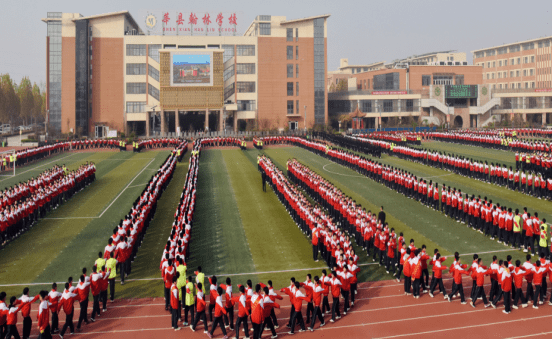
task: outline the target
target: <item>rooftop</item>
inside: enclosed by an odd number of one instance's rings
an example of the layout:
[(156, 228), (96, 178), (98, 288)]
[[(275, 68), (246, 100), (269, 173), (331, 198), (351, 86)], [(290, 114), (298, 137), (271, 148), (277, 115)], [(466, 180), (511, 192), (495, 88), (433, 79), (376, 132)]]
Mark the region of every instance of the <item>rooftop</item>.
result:
[(518, 44), (522, 44), (532, 42), (549, 39), (552, 39), (552, 36), (548, 36), (550, 37), (542, 37), (528, 40), (524, 41), (516, 42), (490, 47), (479, 49), (471, 51), (473, 53), (498, 48), (510, 46)]

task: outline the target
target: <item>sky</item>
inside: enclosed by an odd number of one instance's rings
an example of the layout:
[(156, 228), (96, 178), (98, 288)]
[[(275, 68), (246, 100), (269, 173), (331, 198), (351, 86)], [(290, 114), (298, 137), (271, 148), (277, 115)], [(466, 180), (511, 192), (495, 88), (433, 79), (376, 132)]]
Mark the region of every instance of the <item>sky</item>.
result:
[(0, 25), (0, 74), (8, 73), (18, 82), (25, 76), (38, 83), (46, 81), (46, 43), (47, 25), (41, 21), (49, 11), (56, 12), (80, 13), (85, 16), (124, 10), (128, 10), (137, 22), (145, 29), (145, 16), (148, 11), (219, 12), (237, 12), (237, 34), (242, 34), (257, 15), (286, 16), (288, 20), (330, 13), (327, 23), (327, 67), (329, 71), (338, 69), (340, 58), (348, 58), (350, 65), (392, 60), (434, 51), (453, 50), (467, 53), (468, 62), (472, 63), (472, 50), (552, 35), (552, 0), (483, 0), (442, 1), (430, 0), (411, 1), (381, 0), (319, 0), (237, 1), (207, 0), (195, 2), (166, 0), (160, 2), (148, 0), (119, 1), (76, 1), (62, 0), (32, 1), (20, 0), (16, 1), (2, 1), (2, 19)]

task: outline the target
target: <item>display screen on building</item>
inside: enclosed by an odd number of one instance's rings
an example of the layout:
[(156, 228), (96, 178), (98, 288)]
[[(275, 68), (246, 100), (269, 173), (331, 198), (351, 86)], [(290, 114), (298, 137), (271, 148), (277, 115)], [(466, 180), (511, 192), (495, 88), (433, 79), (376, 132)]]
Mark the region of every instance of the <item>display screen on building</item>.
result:
[(171, 53), (171, 86), (210, 86), (213, 84), (212, 61), (213, 54), (209, 52), (191, 52), (180, 51)]
[(445, 85), (445, 98), (477, 98), (478, 94), (478, 89), (477, 85)]

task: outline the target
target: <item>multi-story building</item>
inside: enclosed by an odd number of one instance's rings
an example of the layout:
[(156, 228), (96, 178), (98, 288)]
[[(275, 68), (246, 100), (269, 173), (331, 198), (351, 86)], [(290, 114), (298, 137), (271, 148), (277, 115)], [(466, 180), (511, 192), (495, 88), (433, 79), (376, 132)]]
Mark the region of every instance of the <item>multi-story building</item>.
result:
[[(520, 114), (522, 119), (530, 124), (551, 124), (551, 37), (474, 51), (474, 65), (467, 65), (465, 54), (452, 51), (436, 52), (404, 59), (385, 64), (377, 70), (355, 73), (340, 70), (329, 74), (326, 85), (331, 91), (329, 95), (329, 113), (332, 121), (344, 114), (349, 113), (353, 120), (353, 128), (376, 128), (393, 117), (401, 119), (409, 117), (438, 125), (448, 123), (455, 127), (480, 127), (503, 120), (513, 118), (515, 114)], [(332, 91), (341, 79), (345, 79), (349, 82), (346, 91)]]
[[(127, 10), (123, 11), (85, 17), (77, 13), (49, 13), (43, 21), (48, 25), (47, 48), (47, 105), (49, 127), (58, 133), (72, 132), (92, 136), (104, 136), (107, 131), (134, 132), (141, 135), (149, 135), (153, 132), (172, 133), (189, 130), (188, 113), (205, 115), (205, 129), (210, 125), (218, 130), (235, 129), (247, 122), (260, 129), (275, 128), (304, 128), (327, 123), (326, 59), (327, 53), (327, 15), (291, 20), (281, 16), (259, 15), (249, 26), (244, 35), (207, 35), (218, 28), (211, 28), (209, 19), (202, 25), (186, 28), (168, 14), (159, 22), (150, 16), (146, 18), (148, 30), (158, 24), (163, 26), (163, 33), (153, 35), (143, 31)], [(210, 65), (197, 70), (185, 70), (175, 62), (177, 55), (208, 56)], [(210, 72), (212, 78), (206, 83), (189, 78), (203, 72)], [(179, 78), (173, 70), (180, 67)], [(172, 35), (174, 31), (183, 33)]]

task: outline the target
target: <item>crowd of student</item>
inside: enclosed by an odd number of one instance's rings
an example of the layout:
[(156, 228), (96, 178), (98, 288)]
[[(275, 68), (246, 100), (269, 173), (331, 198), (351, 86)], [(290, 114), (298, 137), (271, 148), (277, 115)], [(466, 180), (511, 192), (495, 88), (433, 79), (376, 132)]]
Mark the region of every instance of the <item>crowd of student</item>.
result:
[(550, 155), (551, 151), (551, 141), (532, 140), (520, 139), (506, 135), (492, 134), (483, 134), (471, 131), (467, 131), (463, 132), (432, 132), (427, 134), (427, 137), (438, 141), (454, 143), (458, 144), (482, 147), (531, 153), (536, 152), (545, 152)]
[(140, 140), (136, 142), (133, 142), (133, 152), (139, 152), (143, 150), (146, 150), (162, 148), (178, 148), (180, 144), (181, 144), (185, 141), (179, 138), (152, 138), (154, 139)]
[(460, 175), (485, 182), (494, 184), (540, 198), (551, 199), (552, 188), (551, 171), (551, 155), (541, 154), (528, 155), (516, 153), (516, 168), (511, 167), (507, 168), (506, 164), (492, 163), (485, 161), (474, 160), (460, 155), (445, 154), (441, 152), (404, 146), (396, 146), (392, 143), (359, 137), (350, 136), (349, 138), (385, 149), (389, 153), (400, 158), (456, 173)]
[(53, 154), (60, 153), (69, 148), (68, 143), (54, 143), (54, 144), (42, 146), (40, 147), (17, 150), (12, 154), (5, 153), (1, 156), (0, 161), (0, 171), (4, 171), (9, 169), (13, 169), (14, 164), (18, 167), (23, 166), (29, 163), (49, 156)]
[(232, 137), (211, 137), (209, 138), (201, 138), (202, 144), (203, 146), (208, 147), (212, 147), (233, 146), (241, 146), (243, 140), (238, 138)]
[(87, 162), (74, 171), (68, 171), (63, 164), (63, 167), (55, 166), (36, 177), (6, 189), (0, 192), (0, 242), (2, 246), (20, 235), (32, 227), (37, 220), (69, 199), (76, 193), (92, 183), (95, 179), (95, 164)]

